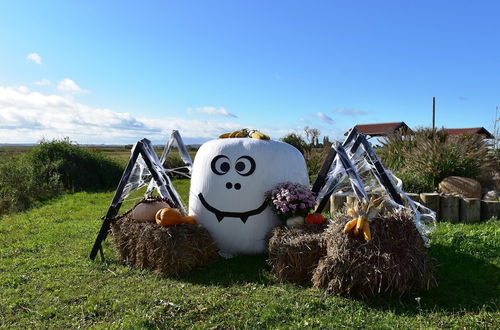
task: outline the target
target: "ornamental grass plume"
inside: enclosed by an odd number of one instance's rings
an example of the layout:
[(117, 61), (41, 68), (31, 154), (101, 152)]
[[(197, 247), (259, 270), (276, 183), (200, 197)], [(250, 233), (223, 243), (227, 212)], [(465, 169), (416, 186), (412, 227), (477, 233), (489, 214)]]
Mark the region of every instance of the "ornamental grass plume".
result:
[(279, 184), (273, 189), (266, 192), (265, 195), (268, 202), (273, 211), (280, 219), (284, 220), (296, 216), (306, 216), (315, 205), (315, 194), (305, 186), (297, 183), (289, 182), (284, 182)]

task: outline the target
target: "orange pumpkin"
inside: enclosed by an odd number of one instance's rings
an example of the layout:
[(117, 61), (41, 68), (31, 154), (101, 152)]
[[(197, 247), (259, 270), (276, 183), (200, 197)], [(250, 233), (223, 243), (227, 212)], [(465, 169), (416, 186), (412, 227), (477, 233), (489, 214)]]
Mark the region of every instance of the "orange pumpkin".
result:
[(164, 226), (171, 226), (176, 225), (182, 223), (182, 216), (180, 212), (175, 209), (167, 208), (163, 208), (157, 212), (155, 217), (157, 225), (158, 224)]
[(306, 216), (305, 221), (306, 223), (311, 224), (321, 224), (325, 223), (325, 219), (321, 214), (317, 213), (313, 213)]

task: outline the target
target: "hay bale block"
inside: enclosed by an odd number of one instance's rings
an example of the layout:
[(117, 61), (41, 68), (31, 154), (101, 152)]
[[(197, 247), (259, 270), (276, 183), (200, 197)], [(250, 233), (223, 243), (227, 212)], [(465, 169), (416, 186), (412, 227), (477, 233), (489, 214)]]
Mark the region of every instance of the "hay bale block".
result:
[(444, 221), (455, 222), (459, 222), (460, 216), (460, 198), (455, 196), (441, 196), (440, 205), (440, 218), (437, 220)]
[(479, 199), (472, 199), (464, 198), (460, 200), (460, 221), (463, 222), (479, 222), (480, 220), (481, 207), (481, 203)]
[(268, 258), (267, 262), (271, 268), (271, 272), (281, 281), (285, 281), (299, 283), (310, 283), (312, 274), (318, 263), (319, 259), (326, 254), (326, 248), (322, 233), (326, 227), (325, 225), (306, 224), (298, 228), (278, 227), (272, 231), (268, 244)]
[(178, 275), (210, 263), (218, 258), (217, 250), (211, 237), (206, 229), (198, 225), (182, 224), (165, 227), (152, 222), (141, 222), (132, 218), (130, 212), (112, 220), (111, 224), (113, 241), (120, 255), (121, 260), (124, 264), (150, 270), (167, 275)]
[(338, 217), (331, 222), (324, 234), (327, 247), (327, 255), (320, 260), (312, 278), (313, 286), (326, 292), (341, 295), (353, 295), (367, 297), (379, 294), (397, 295), (429, 288), (435, 284), (433, 274), (434, 260), (427, 256), (426, 249), (424, 243), (413, 222), (412, 216), (408, 212), (396, 211), (382, 218), (375, 218), (370, 223), (372, 240), (367, 242), (361, 237), (343, 231), (345, 225), (351, 218), (344, 215)]
[(451, 195), (457, 195), (462, 196), (468, 198), (481, 198), (481, 184), (474, 179), (456, 176), (451, 176), (446, 178), (439, 183), (439, 191), (444, 194)]
[(482, 202), (481, 200), (481, 220), (488, 220), (492, 218), (493, 217), (500, 218), (500, 202), (496, 201), (487, 201), (483, 200)]

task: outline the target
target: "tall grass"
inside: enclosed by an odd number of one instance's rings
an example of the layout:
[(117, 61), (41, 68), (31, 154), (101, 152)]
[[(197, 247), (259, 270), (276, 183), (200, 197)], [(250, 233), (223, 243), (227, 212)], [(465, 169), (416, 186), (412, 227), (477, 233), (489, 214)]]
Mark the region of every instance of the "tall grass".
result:
[(380, 151), (380, 155), (385, 166), (405, 178), (408, 183), (404, 190), (418, 192), (423, 189), (436, 188), (440, 181), (449, 176), (459, 176), (482, 180), (481, 174), (486, 173), (497, 167), (498, 163), (490, 152), (487, 143), (482, 136), (476, 134), (456, 136), (451, 136), (444, 130), (435, 130), (423, 128), (417, 130), (410, 136), (393, 135), (385, 138), (382, 142), (383, 146)]

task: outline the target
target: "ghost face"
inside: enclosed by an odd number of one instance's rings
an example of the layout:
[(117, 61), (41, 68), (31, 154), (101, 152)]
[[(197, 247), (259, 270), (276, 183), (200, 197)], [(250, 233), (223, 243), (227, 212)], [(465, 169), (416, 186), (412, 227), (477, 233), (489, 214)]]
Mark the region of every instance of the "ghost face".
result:
[(300, 183), (305, 185), (309, 184), (305, 162), (299, 151), (290, 145), (281, 142), (241, 138), (237, 139), (222, 139), (210, 141), (201, 146), (194, 161), (191, 182), (189, 206), (189, 213), (197, 218), (198, 223), (206, 228), (211, 234), (222, 253), (231, 254), (253, 254), (265, 252), (265, 243), (266, 235), (280, 222), (266, 203), (264, 193), (280, 182), (289, 181)]

